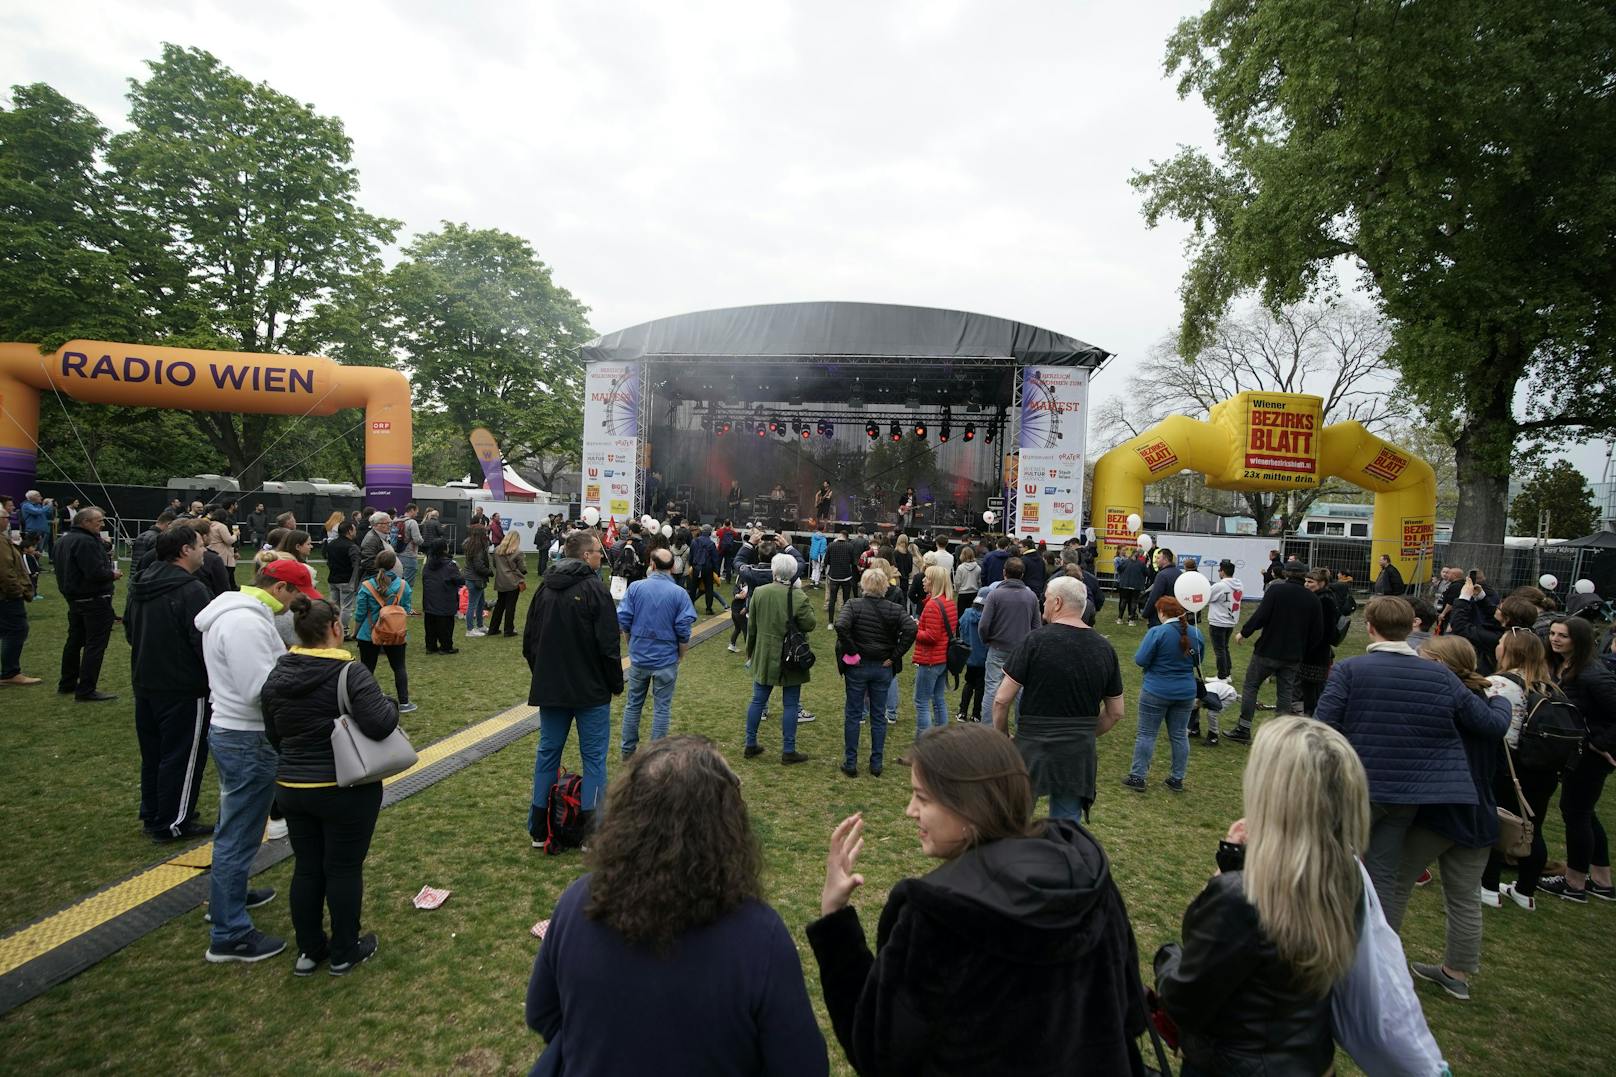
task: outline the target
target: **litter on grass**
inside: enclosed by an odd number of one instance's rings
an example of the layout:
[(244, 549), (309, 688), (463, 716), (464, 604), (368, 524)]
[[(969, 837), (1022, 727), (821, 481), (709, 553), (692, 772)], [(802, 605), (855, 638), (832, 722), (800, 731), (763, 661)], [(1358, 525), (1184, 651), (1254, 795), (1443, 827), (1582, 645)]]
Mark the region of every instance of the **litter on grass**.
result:
[(450, 895), (452, 891), (448, 889), (438, 889), (427, 886), (423, 886), (421, 890), (413, 899), (413, 903), (416, 908), (426, 910), (435, 909), (441, 906)]

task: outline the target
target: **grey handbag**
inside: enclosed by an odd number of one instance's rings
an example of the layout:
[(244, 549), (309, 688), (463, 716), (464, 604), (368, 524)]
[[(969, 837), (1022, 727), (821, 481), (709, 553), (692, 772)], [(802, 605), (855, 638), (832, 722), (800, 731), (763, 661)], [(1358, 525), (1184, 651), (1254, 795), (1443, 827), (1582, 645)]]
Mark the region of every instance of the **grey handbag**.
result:
[(330, 740), (334, 762), (337, 786), (344, 788), (381, 780), (406, 770), (417, 762), (418, 756), (402, 728), (398, 726), (383, 740), (375, 740), (365, 735), (350, 716), (352, 708), (347, 687), (347, 678), (353, 663), (348, 661), (343, 667), (338, 680), (339, 714), (333, 724)]

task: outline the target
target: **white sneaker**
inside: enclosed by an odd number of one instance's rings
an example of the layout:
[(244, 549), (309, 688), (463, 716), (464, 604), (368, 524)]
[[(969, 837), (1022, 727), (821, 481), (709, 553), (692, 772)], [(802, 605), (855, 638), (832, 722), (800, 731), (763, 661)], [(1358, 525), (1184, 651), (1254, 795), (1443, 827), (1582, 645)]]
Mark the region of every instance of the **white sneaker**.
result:
[(733, 644), (727, 646), (728, 652), (733, 653), (739, 653), (739, 649)]
[(1501, 908), (1500, 891), (1489, 890), (1484, 887), (1479, 887), (1477, 892), (1479, 901), (1484, 906), (1495, 908)]
[(284, 819), (270, 819), (266, 831), (266, 838), (271, 841), (284, 839), (288, 837), (288, 826)]
[(479, 638), (486, 637), (487, 633), (486, 629), (476, 628), (467, 631), (466, 636), (468, 638)]
[(1535, 910), (1535, 897), (1521, 895), (1517, 889), (1517, 884), (1503, 883), (1500, 887), (1498, 893), (1508, 897), (1519, 907), (1527, 911)]
[(810, 723), (816, 720), (816, 717), (813, 713), (805, 711), (800, 711), (797, 718), (798, 724)]

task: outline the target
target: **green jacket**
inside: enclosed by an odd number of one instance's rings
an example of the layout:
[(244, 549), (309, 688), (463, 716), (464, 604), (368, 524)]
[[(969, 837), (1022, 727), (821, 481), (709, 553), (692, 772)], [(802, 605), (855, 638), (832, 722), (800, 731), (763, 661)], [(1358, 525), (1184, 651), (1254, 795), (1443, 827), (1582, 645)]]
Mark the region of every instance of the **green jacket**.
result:
[(31, 581), (24, 558), (19, 547), (14, 544), (4, 529), (4, 520), (0, 517), (0, 599), (30, 599), (33, 593)]
[(748, 601), (747, 650), (755, 683), (773, 686), (799, 685), (808, 682), (811, 676), (807, 672), (783, 670), (781, 663), (781, 655), (787, 620), (788, 598), (796, 627), (807, 636), (816, 627), (813, 599), (780, 583), (770, 583), (753, 591)]

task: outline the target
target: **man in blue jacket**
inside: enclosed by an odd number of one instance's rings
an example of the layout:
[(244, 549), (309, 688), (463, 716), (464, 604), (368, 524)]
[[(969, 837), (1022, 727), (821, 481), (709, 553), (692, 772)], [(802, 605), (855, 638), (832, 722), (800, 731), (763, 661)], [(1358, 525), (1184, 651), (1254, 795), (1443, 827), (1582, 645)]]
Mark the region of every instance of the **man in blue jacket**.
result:
[(1420, 805), (1476, 805), (1477, 794), (1460, 734), (1461, 727), (1476, 736), (1503, 739), (1511, 720), (1509, 701), (1500, 696), (1485, 700), (1473, 693), (1445, 665), (1420, 657), (1406, 641), (1414, 620), (1413, 606), (1401, 596), (1374, 596), (1364, 609), (1370, 643), (1367, 654), (1336, 663), (1318, 703), (1314, 716), (1342, 732), (1362, 760), (1368, 777), (1372, 825), (1370, 843), (1363, 860), (1383, 904), (1395, 888), (1404, 839)]
[(39, 491), (31, 490), (26, 493), (20, 512), (22, 533), (25, 538), (32, 537), (36, 540), (38, 549), (47, 554), (52, 554), (52, 507), (44, 502)]
[(711, 525), (703, 525), (699, 534), (691, 543), (690, 564), (697, 583), (691, 588), (692, 608), (694, 599), (704, 592), (706, 599), (706, 614), (710, 616), (714, 613), (713, 604), (716, 598), (722, 612), (729, 608), (721, 599), (717, 599), (714, 589), (714, 578), (720, 567), (721, 561), (717, 546), (712, 537)]
[(653, 697), (653, 717), (650, 738), (653, 742), (667, 735), (671, 719), (671, 705), (678, 673), (678, 664), (688, 650), (696, 612), (690, 597), (672, 575), (673, 557), (669, 550), (660, 548), (651, 551), (647, 577), (631, 584), (616, 613), (619, 628), (629, 636), (630, 667), (626, 679), (627, 697), (622, 717), (620, 748), (623, 760), (632, 756), (637, 748), (642, 713), (648, 687)]

